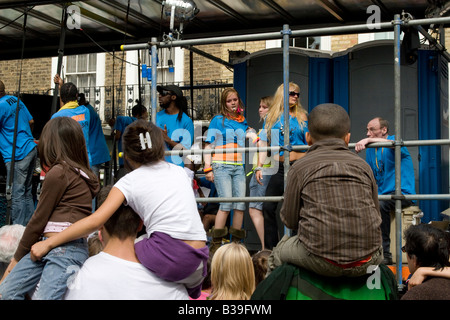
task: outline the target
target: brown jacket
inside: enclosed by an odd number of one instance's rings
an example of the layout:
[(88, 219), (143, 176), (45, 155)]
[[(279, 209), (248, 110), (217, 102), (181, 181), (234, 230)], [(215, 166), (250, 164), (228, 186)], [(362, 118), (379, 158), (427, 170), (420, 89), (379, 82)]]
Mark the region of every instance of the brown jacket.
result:
[(47, 172), (41, 191), (39, 202), (35, 211), (32, 217), (27, 225), (14, 257), (18, 261), (30, 251), (32, 245), (38, 241), (49, 221), (56, 222), (66, 222), (73, 223), (90, 215), (92, 211), (92, 200), (96, 195), (100, 188), (98, 179), (93, 180), (86, 177), (81, 174), (74, 169), (66, 169), (61, 165), (56, 165)]
[(289, 170), (285, 192), (283, 206), (280, 213), (281, 219), (286, 226), (291, 229), (298, 229), (298, 237), (308, 251), (320, 257), (334, 261), (340, 264), (345, 264), (360, 260), (369, 256), (381, 246), (381, 232), (380, 228), (381, 220), (376, 182), (370, 167), (362, 158), (350, 151), (342, 139), (326, 139), (314, 143), (303, 158), (297, 160)]

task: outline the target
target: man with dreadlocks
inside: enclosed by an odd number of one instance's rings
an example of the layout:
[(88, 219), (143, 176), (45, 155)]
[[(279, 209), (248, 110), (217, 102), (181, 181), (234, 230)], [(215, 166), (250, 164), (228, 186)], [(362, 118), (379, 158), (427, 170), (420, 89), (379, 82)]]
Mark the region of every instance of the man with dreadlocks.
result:
[(31, 129), (34, 121), (31, 115), (23, 102), (14, 96), (6, 95), (4, 82), (0, 81), (0, 151), (4, 160), (7, 171), (7, 182), (11, 174), (11, 165), (15, 126), (16, 110), (18, 105), (18, 118), (16, 134), (16, 143), (13, 180), (11, 192), (11, 214), (12, 224), (18, 224), (26, 226), (34, 211), (34, 205), (32, 191), (32, 176), (34, 171), (37, 154), (36, 144), (33, 137)]
[[(159, 93), (159, 102), (162, 109), (156, 116), (156, 125), (162, 129), (167, 150), (173, 150), (188, 149), (192, 146), (194, 135), (194, 128), (192, 120), (187, 114), (187, 101), (179, 87), (175, 85), (169, 85), (165, 86), (157, 86), (157, 90)], [(184, 161), (180, 156), (174, 155), (166, 156), (166, 161), (173, 163), (180, 166), (184, 167)]]

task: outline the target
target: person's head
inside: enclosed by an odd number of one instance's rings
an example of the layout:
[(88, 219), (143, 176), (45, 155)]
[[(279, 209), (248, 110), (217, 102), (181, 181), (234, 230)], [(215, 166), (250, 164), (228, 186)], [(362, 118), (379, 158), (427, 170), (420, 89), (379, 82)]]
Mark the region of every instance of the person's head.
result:
[(9, 263), (13, 257), (21, 239), (25, 229), (25, 227), (19, 224), (15, 224), (13, 225), (6, 225), (0, 228), (0, 262), (5, 263)]
[(178, 110), (178, 115), (177, 119), (180, 120), (183, 113), (188, 113), (187, 100), (182, 91), (177, 85), (168, 85), (164, 86), (157, 86), (157, 90), (159, 94), (159, 101), (160, 105), (164, 110), (172, 106), (176, 107)]
[(122, 137), (123, 150), (124, 156), (124, 163), (128, 170), (134, 170), (139, 166), (145, 164), (153, 163), (164, 159), (165, 148), (163, 136), (161, 130), (156, 125), (151, 122), (140, 119), (138, 119), (126, 127)]
[(132, 116), (138, 119), (142, 119), (147, 120), (148, 118), (148, 112), (146, 107), (140, 104), (136, 104), (132, 109)]
[(40, 136), (38, 147), (41, 165), (41, 168), (46, 171), (58, 163), (66, 167), (77, 168), (88, 174), (89, 178), (96, 179), (90, 168), (85, 138), (83, 134), (82, 129), (79, 123), (70, 117), (57, 117), (48, 121), (44, 127)]
[(387, 120), (380, 117), (376, 117), (368, 122), (367, 127), (367, 131), (366, 136), (370, 138), (384, 138), (388, 135), (389, 127), (389, 123)]
[(6, 89), (4, 84), (0, 79), (0, 97), (2, 97), (6, 95)]
[(96, 232), (88, 237), (88, 247), (89, 257), (95, 256), (96, 254), (100, 253), (103, 249), (103, 244), (101, 240), (98, 232)]
[[(284, 84), (280, 84), (273, 97), (273, 101), (269, 110), (266, 117), (266, 123), (265, 128), (268, 132), (268, 136), (270, 137), (270, 129), (284, 112)], [(306, 116), (307, 112), (303, 108), (300, 102), (300, 89), (299, 85), (293, 82), (289, 82), (289, 110), (290, 114), (296, 117), (301, 127), (305, 125)]]
[(74, 83), (69, 82), (63, 84), (60, 89), (60, 97), (61, 101), (65, 104), (72, 101), (77, 101), (78, 96), (78, 92), (77, 88)]
[(450, 241), (450, 237), (449, 233), (428, 224), (421, 224), (417, 225), (412, 225), (404, 231), (405, 246), (401, 250), (406, 253), (410, 272), (414, 273), (417, 268), (422, 267), (432, 267), (438, 270), (450, 265), (449, 259)]
[(225, 88), (222, 92), (220, 102), (220, 113), (225, 116), (227, 116), (231, 114), (235, 114), (239, 115), (243, 114), (244, 110), (244, 105), (236, 89), (232, 88)]
[(83, 93), (79, 93), (78, 96), (78, 103), (80, 106), (82, 105), (86, 105), (89, 103), (86, 101), (85, 94)]
[[(132, 239), (136, 238), (137, 234), (141, 229), (143, 224), (141, 219), (137, 213), (130, 207), (124, 204), (122, 204), (105, 223), (101, 229), (99, 234), (102, 241), (106, 241), (111, 238), (116, 238), (122, 241), (128, 239)], [(101, 206), (108, 196), (113, 186), (109, 185), (103, 187), (99, 192), (97, 196), (97, 200)]]
[(259, 110), (259, 112), (260, 120), (264, 120), (264, 119), (268, 112), (273, 100), (273, 97), (269, 96), (265, 96), (260, 99)]
[(213, 256), (211, 264), (211, 275), (212, 291), (211, 300), (249, 300), (255, 288), (255, 276), (254, 269), (251, 257), (248, 251), (243, 245), (232, 242), (233, 243), (223, 245), (217, 250)]
[(254, 266), (255, 276), (255, 285), (257, 285), (263, 280), (264, 280), (267, 273), (268, 267), (268, 259), (271, 253), (271, 250), (269, 250), (265, 249), (258, 252), (252, 256), (252, 261)]
[(339, 138), (344, 140), (348, 145), (350, 138), (350, 117), (344, 108), (336, 104), (321, 104), (313, 108), (308, 117), (308, 132), (306, 132), (305, 137), (307, 141), (310, 145), (317, 141), (332, 138)]

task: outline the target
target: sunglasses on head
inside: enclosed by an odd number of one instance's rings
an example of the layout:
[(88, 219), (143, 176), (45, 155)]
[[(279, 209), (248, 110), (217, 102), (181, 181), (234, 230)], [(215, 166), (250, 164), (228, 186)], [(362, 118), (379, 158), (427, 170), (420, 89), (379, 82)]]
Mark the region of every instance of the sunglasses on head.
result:
[(162, 97), (163, 96), (171, 95), (172, 94), (171, 91), (163, 90), (159, 93)]
[(295, 96), (299, 97), (300, 95), (300, 93), (299, 92), (291, 91), (289, 92), (289, 96), (295, 97), (293, 96)]

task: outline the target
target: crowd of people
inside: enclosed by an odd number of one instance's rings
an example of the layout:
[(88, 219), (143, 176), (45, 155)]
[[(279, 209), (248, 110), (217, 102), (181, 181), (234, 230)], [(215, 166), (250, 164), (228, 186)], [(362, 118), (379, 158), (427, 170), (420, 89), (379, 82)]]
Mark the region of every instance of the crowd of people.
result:
[[(60, 85), (60, 108), (45, 125), (38, 142), (34, 141), (31, 130), (32, 118), (23, 102), (5, 94), (5, 87), (0, 80), (0, 149), (9, 174), (14, 171), (12, 225), (22, 225), (21, 236), (10, 237), (5, 226), (0, 236), (0, 245), (9, 247), (9, 256), (2, 257), (6, 267), (0, 281), (0, 299), (86, 300), (91, 299), (179, 299), (244, 300), (280, 297), (316, 297), (314, 288), (325, 290), (324, 279), (333, 279), (335, 298), (398, 299), (393, 275), (386, 266), (392, 263), (389, 234), (394, 200), (378, 201), (378, 195), (395, 193), (394, 148), (368, 148), (369, 143), (396, 140), (389, 132), (388, 121), (379, 117), (370, 120), (367, 126), (367, 137), (356, 144), (355, 152), (349, 151), (350, 119), (346, 110), (338, 105), (329, 103), (316, 106), (308, 113), (300, 104), (300, 87), (295, 83), (289, 82), (289, 137), (285, 133), (284, 84), (279, 85), (272, 96), (260, 98), (259, 114), (262, 124), (258, 131), (247, 124), (245, 106), (236, 88), (225, 88), (221, 95), (219, 112), (202, 133), (200, 147), (205, 151), (200, 159), (176, 154), (167, 155), (167, 150), (189, 150), (194, 143), (194, 125), (187, 113), (187, 102), (181, 89), (176, 85), (157, 86), (161, 110), (156, 114), (156, 123), (149, 122), (147, 109), (139, 103), (132, 109), (132, 116), (120, 116), (108, 122), (114, 128), (113, 139), (120, 152), (119, 173), (112, 185), (101, 185), (98, 167), (111, 159), (102, 131), (100, 118), (73, 83), (66, 83), (57, 75), (54, 80)], [(404, 246), (412, 276), (405, 299), (450, 299), (449, 233), (424, 224), (406, 229)], [(245, 246), (246, 231), (244, 227), (246, 178), (244, 153), (235, 150), (246, 146), (279, 147), (255, 153), (249, 186), (250, 197), (285, 196), (278, 213), (277, 202), (265, 201), (249, 202), (248, 210), (261, 244), (261, 251), (252, 254)], [(37, 207), (28, 205), (26, 199), (31, 196), (27, 175), (38, 159), (45, 176)], [(406, 147), (402, 147), (402, 194), (414, 194), (414, 176), (411, 158)], [(368, 270), (381, 269), (382, 285), (379, 291), (368, 290)], [(196, 203), (204, 185), (210, 190), (208, 197), (232, 198), (210, 206)], [(14, 135), (17, 140), (13, 171), (9, 168)], [(297, 152), (286, 147), (287, 136), (290, 146), (309, 146)], [(366, 161), (355, 154), (367, 148)], [(361, 296), (346, 296), (349, 286)], [(280, 226), (289, 229), (292, 233), (280, 234)], [(438, 295), (429, 293), (435, 284), (439, 289)], [(21, 129), (14, 133), (14, 123), (17, 119)], [(296, 288), (292, 286), (294, 276), (300, 279)], [(284, 172), (287, 161), (290, 167), (288, 176)], [(404, 201), (401, 206), (410, 206), (414, 202)], [(306, 279), (310, 282), (308, 286), (299, 285)], [(203, 180), (197, 177), (197, 171), (204, 174)]]

